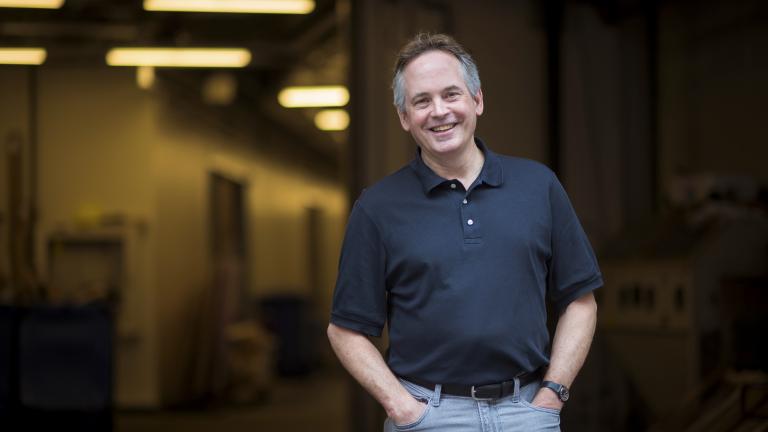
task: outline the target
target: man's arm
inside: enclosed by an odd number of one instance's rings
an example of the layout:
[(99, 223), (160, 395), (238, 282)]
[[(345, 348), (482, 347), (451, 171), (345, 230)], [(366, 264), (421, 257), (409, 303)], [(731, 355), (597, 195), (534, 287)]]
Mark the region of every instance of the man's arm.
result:
[[(545, 375), (544, 380), (552, 381), (570, 387), (585, 360), (593, 338), (596, 324), (597, 307), (593, 292), (584, 295), (570, 303), (560, 317), (555, 331), (549, 367)], [(543, 387), (538, 392), (532, 402), (533, 405), (558, 409), (562, 408), (563, 404), (554, 392)]]
[(330, 323), (327, 332), (331, 345), (342, 364), (347, 370), (361, 385), (370, 394), (381, 404), (390, 418), (398, 425), (405, 425), (416, 421), (423, 413), (426, 408), (425, 404), (416, 400), (400, 383), (386, 364), (380, 352), (366, 336), (357, 332), (340, 327)]

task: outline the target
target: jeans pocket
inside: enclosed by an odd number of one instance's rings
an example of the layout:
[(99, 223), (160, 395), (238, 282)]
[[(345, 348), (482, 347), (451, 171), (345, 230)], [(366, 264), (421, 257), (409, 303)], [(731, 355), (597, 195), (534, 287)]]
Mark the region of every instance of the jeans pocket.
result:
[(561, 411), (557, 409), (537, 406), (521, 398), (520, 403), (524, 406), (535, 411), (549, 414), (559, 416)]
[(417, 427), (423, 423), (429, 413), (432, 409), (432, 405), (428, 400), (424, 401), (417, 398), (418, 399), (426, 404), (424, 411), (419, 418), (415, 421), (411, 423), (403, 425), (399, 425), (390, 419), (392, 423), (396, 430), (411, 430)]
[(407, 391), (417, 400), (427, 405), (426, 406), (421, 416), (415, 421), (411, 423), (403, 425), (397, 425), (392, 419), (388, 419), (392, 425), (397, 430), (413, 430), (423, 423), (427, 416), (433, 409), (431, 402), (435, 394), (429, 390), (401, 378), (400, 382)]

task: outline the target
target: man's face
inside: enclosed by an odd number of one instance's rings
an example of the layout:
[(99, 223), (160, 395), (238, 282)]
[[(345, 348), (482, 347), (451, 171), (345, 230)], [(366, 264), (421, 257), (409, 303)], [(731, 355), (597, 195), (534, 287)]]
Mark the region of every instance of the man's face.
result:
[(466, 86), (459, 61), (453, 55), (440, 51), (430, 51), (418, 57), (404, 68), (405, 98), (405, 112), (398, 112), (403, 129), (410, 132), (422, 151), (433, 157), (444, 157), (459, 154), (464, 150), (474, 145), (474, 134), (477, 116), (481, 115), (483, 111), (482, 91), (472, 96)]

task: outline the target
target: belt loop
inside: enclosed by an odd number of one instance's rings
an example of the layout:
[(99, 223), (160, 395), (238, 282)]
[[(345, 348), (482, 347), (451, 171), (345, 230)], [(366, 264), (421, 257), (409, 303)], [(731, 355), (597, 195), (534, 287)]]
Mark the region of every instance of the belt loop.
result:
[(520, 399), (520, 381), (519, 377), (514, 377), (514, 382), (513, 403), (518, 403)]
[(442, 385), (440, 384), (436, 384), (434, 390), (433, 396), (431, 401), (431, 405), (434, 407), (438, 407), (440, 404)]

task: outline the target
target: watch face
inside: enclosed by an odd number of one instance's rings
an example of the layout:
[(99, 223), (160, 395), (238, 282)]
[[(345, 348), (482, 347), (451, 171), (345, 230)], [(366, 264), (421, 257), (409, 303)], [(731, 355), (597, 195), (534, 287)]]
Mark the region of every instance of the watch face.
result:
[(565, 402), (566, 401), (569, 399), (569, 393), (568, 389), (564, 386), (561, 386), (559, 393), (559, 398), (560, 396), (561, 401)]

